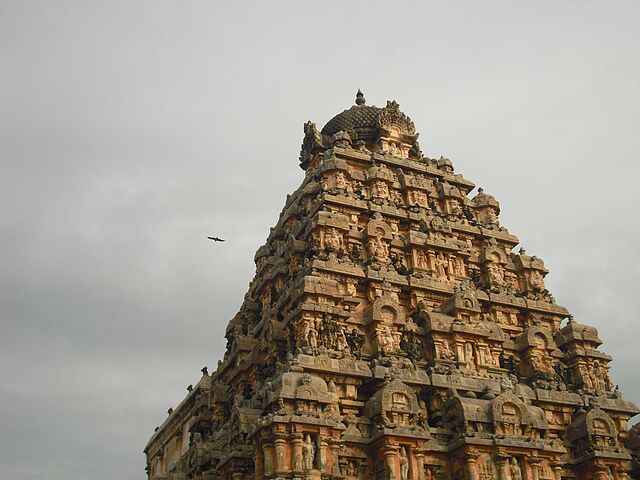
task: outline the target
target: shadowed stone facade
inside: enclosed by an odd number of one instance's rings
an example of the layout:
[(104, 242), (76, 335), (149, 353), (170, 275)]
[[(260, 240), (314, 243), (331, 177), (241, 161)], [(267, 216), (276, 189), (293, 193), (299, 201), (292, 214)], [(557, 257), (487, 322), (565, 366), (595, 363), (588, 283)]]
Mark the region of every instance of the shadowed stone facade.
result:
[(300, 187), (288, 197), (277, 224), (255, 256), (256, 273), (239, 311), (226, 328), (227, 351), (214, 373), (203, 368), (202, 377), (153, 435), (145, 449), (150, 480), (346, 479), (427, 480), (622, 480), (639, 477), (640, 426), (628, 431), (628, 421), (639, 409), (624, 398), (609, 376), (610, 356), (603, 352), (597, 330), (573, 320), (565, 308), (557, 305), (543, 282), (548, 272), (542, 259), (514, 249), (520, 241), (499, 223), (500, 203), (480, 188), (473, 197), (474, 184), (455, 172), (448, 158), (430, 159), (422, 154), (413, 122), (393, 100), (381, 108), (367, 105), (359, 91), (354, 106), (331, 119), (321, 131), (307, 121), (299, 160), (305, 176)]

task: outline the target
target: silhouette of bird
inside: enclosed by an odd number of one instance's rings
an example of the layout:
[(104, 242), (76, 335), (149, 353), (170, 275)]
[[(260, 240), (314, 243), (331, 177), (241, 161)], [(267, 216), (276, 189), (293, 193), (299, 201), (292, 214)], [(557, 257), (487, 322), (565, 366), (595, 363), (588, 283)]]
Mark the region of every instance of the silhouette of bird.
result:
[(208, 236), (207, 238), (215, 242), (224, 242), (225, 240), (218, 237), (214, 237)]

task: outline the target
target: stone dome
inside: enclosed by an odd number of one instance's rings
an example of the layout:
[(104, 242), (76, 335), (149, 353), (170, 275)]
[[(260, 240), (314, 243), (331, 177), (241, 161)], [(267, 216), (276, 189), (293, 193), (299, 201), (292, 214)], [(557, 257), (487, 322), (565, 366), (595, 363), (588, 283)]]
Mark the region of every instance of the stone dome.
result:
[(404, 121), (403, 130), (410, 134), (415, 134), (415, 129), (412, 123), (408, 117), (399, 111), (398, 106), (396, 102), (389, 102), (386, 108), (377, 107), (372, 105), (366, 105), (364, 95), (359, 89), (356, 96), (355, 105), (338, 114), (328, 121), (321, 131), (322, 135), (331, 136), (340, 131), (347, 131), (354, 141), (359, 140), (369, 143), (375, 142), (380, 127), (387, 123), (384, 119), (390, 115), (385, 115), (385, 112), (391, 112)]
[(381, 109), (375, 106), (365, 105), (365, 99), (362, 92), (358, 89), (355, 102), (356, 104), (333, 117), (323, 128), (321, 133), (325, 135), (330, 136), (340, 131), (345, 131), (359, 140), (369, 141), (373, 141), (378, 128), (378, 117)]

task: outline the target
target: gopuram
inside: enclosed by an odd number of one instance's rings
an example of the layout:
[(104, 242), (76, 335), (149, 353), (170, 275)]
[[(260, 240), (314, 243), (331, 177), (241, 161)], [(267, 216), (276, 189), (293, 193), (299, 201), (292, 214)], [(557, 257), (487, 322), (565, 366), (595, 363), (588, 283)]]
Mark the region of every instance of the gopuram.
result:
[(422, 154), (414, 124), (394, 100), (381, 107), (367, 105), (360, 91), (353, 106), (332, 118), (321, 130), (307, 121), (299, 159), (305, 175), (300, 187), (289, 197), (265, 244), (255, 254), (256, 272), (240, 309), (228, 324), (226, 353), (213, 372), (203, 367), (201, 378), (154, 433), (145, 448), (149, 480), (343, 479), (348, 480), (623, 480), (640, 477), (640, 426), (629, 430), (628, 421), (640, 411), (624, 397), (609, 375), (610, 356), (602, 350), (597, 330), (572, 318), (545, 287), (546, 267), (542, 259), (517, 248), (520, 240), (499, 223), (500, 202), (474, 184), (457, 173), (448, 158), (431, 159)]

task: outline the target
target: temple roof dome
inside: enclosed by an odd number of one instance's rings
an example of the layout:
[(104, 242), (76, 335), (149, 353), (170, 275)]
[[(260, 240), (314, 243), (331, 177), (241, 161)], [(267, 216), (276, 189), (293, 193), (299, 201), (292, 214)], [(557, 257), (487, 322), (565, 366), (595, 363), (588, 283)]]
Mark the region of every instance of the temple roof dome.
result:
[(392, 125), (398, 128), (403, 134), (415, 135), (415, 128), (409, 117), (400, 111), (397, 102), (387, 102), (387, 106), (383, 108), (371, 105), (367, 105), (363, 93), (358, 89), (354, 105), (338, 114), (328, 121), (321, 131), (322, 135), (331, 136), (340, 131), (344, 131), (350, 134), (356, 140), (361, 140), (369, 143), (375, 141), (381, 127), (386, 127)]

